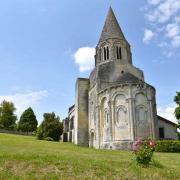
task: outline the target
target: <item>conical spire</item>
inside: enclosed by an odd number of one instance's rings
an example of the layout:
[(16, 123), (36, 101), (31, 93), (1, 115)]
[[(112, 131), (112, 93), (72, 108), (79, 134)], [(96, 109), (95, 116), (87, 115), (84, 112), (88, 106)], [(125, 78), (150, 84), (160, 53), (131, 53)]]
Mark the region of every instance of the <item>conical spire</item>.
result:
[(110, 38), (114, 38), (123, 39), (125, 40), (125, 38), (119, 25), (117, 20), (111, 7), (110, 7), (108, 12), (104, 26), (102, 31), (101, 36), (99, 41), (104, 41)]

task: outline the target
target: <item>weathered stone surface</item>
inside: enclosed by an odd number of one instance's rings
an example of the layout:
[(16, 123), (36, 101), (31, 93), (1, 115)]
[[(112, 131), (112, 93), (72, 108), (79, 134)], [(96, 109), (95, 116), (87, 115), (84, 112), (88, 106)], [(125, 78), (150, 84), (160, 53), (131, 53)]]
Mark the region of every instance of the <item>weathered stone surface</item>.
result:
[(125, 38), (119, 25), (117, 20), (111, 7), (110, 8), (107, 15), (104, 27), (103, 28), (103, 32), (102, 30), (101, 36), (99, 41), (105, 41), (110, 38), (117, 38), (125, 40)]
[(75, 132), (74, 130), (75, 140), (75, 144), (81, 145), (84, 146), (88, 146), (88, 97), (89, 83), (89, 79), (82, 78), (78, 78), (76, 84), (76, 89), (75, 106), (75, 120), (74, 124)]
[(131, 149), (132, 144), (136, 138), (146, 139), (147, 138), (159, 138), (159, 127), (161, 126), (165, 127), (166, 132), (165, 137), (175, 139), (176, 128), (172, 123), (163, 122), (157, 118), (155, 91), (155, 88), (144, 81), (143, 71), (135, 67), (132, 63), (132, 58), (130, 46), (124, 36), (111, 8), (110, 7), (100, 40), (96, 48), (95, 63), (95, 68), (91, 73), (89, 79), (79, 78), (76, 83), (76, 95), (74, 111), (75, 112), (69, 111), (69, 124), (72, 114), (74, 113), (74, 129), (69, 133), (68, 131), (68, 139), (74, 139), (75, 144), (93, 147), (100, 149)]

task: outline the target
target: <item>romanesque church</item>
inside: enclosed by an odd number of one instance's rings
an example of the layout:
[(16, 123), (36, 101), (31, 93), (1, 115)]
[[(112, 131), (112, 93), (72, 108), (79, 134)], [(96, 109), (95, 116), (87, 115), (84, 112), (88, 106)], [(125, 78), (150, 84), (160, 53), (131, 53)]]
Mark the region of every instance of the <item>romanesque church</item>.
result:
[(176, 125), (170, 121), (157, 115), (156, 106), (155, 88), (149, 84), (145, 82), (143, 71), (133, 65), (132, 59), (131, 48), (129, 43), (126, 39), (120, 27), (112, 9), (110, 8), (108, 12), (104, 26), (98, 43), (96, 47), (95, 62), (95, 67), (88, 78), (78, 78), (76, 82), (75, 93), (75, 104), (69, 108), (68, 116), (64, 121), (64, 126), (63, 141), (67, 141), (72, 142), (78, 145), (93, 147), (99, 149), (130, 149), (133, 141), (137, 138), (146, 139), (146, 138), (163, 139), (177, 139), (177, 132)]

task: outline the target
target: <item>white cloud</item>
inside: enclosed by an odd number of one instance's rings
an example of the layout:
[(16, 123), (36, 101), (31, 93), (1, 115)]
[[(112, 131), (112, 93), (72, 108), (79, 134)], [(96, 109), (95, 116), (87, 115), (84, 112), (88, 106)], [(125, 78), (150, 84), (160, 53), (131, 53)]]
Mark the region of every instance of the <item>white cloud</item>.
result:
[(79, 68), (80, 72), (85, 72), (83, 71), (91, 70), (94, 66), (94, 62), (95, 48), (91, 47), (82, 47), (78, 49), (73, 55), (74, 59), (75, 59), (75, 63), (79, 65)]
[(155, 35), (151, 30), (147, 29), (145, 29), (144, 34), (143, 41), (144, 43), (148, 43), (154, 36)]
[(180, 15), (175, 17), (175, 21), (176, 23), (180, 23)]
[(148, 0), (148, 3), (152, 5), (156, 5), (160, 3), (162, 0)]
[(174, 23), (168, 24), (166, 27), (166, 35), (169, 39), (171, 42), (172, 47), (176, 48), (180, 47), (180, 23), (177, 22), (177, 21)]
[[(159, 2), (157, 1), (152, 1), (152, 0), (150, 1), (148, 0), (149, 5), (150, 4), (155, 5), (153, 9), (151, 10), (150, 11), (150, 12), (146, 14), (146, 18), (147, 17), (149, 21), (155, 22), (164, 23), (167, 21), (173, 16), (180, 10), (180, 1), (178, 0), (169, 0), (159, 1)], [(158, 7), (157, 4), (159, 4)], [(158, 3), (156, 4), (156, 2)], [(151, 2), (153, 3), (150, 3)]]
[(167, 37), (172, 38), (178, 35), (180, 31), (180, 28), (177, 23), (171, 23), (173, 24), (168, 24), (166, 27)]
[(35, 105), (40, 102), (40, 100), (48, 95), (48, 92), (45, 90), (41, 90), (43, 91), (37, 91), (25, 93), (18, 93), (10, 95), (6, 95), (0, 96), (0, 102), (2, 102), (4, 100), (13, 102), (16, 108), (16, 112), (18, 116), (21, 115), (22, 112), (29, 107)]
[(175, 49), (176, 48), (180, 47), (180, 35), (176, 36), (176, 37), (172, 39), (172, 45)]
[[(145, 13), (145, 17), (147, 21), (147, 28), (145, 29), (151, 29), (151, 30), (156, 36), (156, 40), (157, 46), (161, 48), (162, 50), (162, 54), (168, 57), (172, 57), (173, 55), (178, 54), (178, 48), (180, 48), (180, 0), (147, 0), (147, 4)], [(146, 37), (148, 39), (148, 35), (146, 36), (144, 33), (143, 42), (146, 42)], [(151, 40), (151, 34), (149, 31), (149, 36)], [(172, 52), (170, 53), (164, 53), (165, 51), (168, 52)]]
[(172, 104), (166, 107), (161, 107), (157, 108), (157, 111), (158, 115), (159, 115), (175, 123), (177, 123), (177, 121), (175, 117), (174, 112), (176, 105), (174, 104)]

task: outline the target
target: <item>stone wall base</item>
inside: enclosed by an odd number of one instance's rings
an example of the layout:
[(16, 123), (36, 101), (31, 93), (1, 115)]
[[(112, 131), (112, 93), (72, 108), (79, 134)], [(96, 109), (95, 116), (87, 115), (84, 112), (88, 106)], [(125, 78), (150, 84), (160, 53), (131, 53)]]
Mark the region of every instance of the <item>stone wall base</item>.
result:
[(101, 149), (105, 149), (120, 150), (131, 150), (132, 148), (133, 141), (115, 141), (113, 142), (107, 142), (103, 143), (103, 145), (99, 148)]

